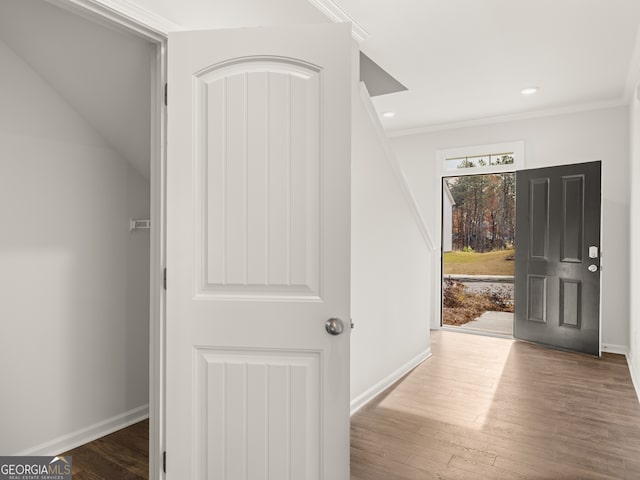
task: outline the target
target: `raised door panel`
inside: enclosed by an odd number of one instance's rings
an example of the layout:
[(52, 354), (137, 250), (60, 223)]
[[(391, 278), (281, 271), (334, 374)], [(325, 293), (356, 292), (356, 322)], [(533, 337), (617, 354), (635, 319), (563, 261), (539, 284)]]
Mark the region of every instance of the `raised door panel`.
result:
[(561, 278), (560, 281), (560, 325), (566, 327), (577, 328), (581, 328), (581, 306), (582, 300), (581, 296), (582, 284), (580, 280), (567, 279)]
[(537, 179), (531, 180), (529, 189), (530, 193), (530, 213), (529, 217), (530, 221), (529, 230), (530, 234), (529, 253), (529, 258), (536, 259), (547, 260), (549, 247), (549, 180), (546, 178)]
[(195, 273), (196, 296), (250, 298), (282, 298), (317, 299), (322, 296), (321, 288), (322, 152), (321, 72), (315, 67), (289, 59), (260, 57), (234, 61), (212, 67), (196, 75), (194, 92), (196, 165), (194, 182), (196, 219), (196, 265), (202, 266)]
[(232, 352), (224, 349), (199, 348), (195, 350), (196, 380), (196, 437), (195, 446), (203, 463), (196, 465), (197, 478), (250, 479), (314, 480), (321, 477), (321, 451), (320, 366), (320, 352), (310, 352), (245, 350)]
[(529, 275), (527, 284), (528, 294), (527, 321), (546, 323), (547, 319), (547, 279), (543, 276), (533, 275)]
[(581, 263), (583, 258), (584, 228), (584, 175), (577, 175), (575, 176), (566, 176), (562, 178), (562, 232), (560, 237), (561, 245), (561, 262)]

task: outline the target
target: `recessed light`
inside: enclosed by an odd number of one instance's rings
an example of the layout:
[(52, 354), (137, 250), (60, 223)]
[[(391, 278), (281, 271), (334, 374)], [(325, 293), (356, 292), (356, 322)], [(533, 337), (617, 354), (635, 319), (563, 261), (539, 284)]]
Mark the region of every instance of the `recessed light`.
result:
[(528, 87), (522, 89), (521, 92), (522, 95), (532, 95), (538, 92), (539, 88), (537, 87)]
[(387, 112), (382, 113), (382, 116), (385, 118), (393, 118), (396, 114), (395, 112), (389, 111)]

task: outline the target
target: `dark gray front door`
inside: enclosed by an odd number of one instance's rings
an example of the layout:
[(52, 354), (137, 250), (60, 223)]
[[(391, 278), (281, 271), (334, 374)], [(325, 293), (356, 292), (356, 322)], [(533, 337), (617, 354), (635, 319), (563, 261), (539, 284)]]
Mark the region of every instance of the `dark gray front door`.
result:
[(558, 348), (599, 355), (600, 253), (601, 185), (601, 161), (587, 163), (519, 171), (516, 175), (516, 215), (515, 314), (514, 337)]

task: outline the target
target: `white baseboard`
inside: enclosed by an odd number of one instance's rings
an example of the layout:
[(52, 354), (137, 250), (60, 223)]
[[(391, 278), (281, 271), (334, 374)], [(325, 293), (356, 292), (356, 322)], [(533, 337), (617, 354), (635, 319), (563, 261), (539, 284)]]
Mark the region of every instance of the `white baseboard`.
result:
[(406, 374), (426, 360), (432, 355), (430, 347), (429, 349), (421, 353), (399, 368), (375, 384), (357, 397), (351, 401), (350, 410), (352, 416), (366, 404), (373, 399)]
[(629, 347), (624, 345), (607, 344), (603, 343), (602, 346), (602, 353), (611, 353), (616, 354), (627, 355), (629, 351)]
[(148, 418), (149, 414), (149, 404), (145, 405), (78, 430), (33, 447), (24, 450), (14, 454), (16, 456), (54, 456), (95, 440), (121, 429)]
[(635, 389), (636, 395), (640, 402), (640, 379), (639, 372), (635, 369), (631, 358), (630, 358), (628, 354), (626, 356), (629, 369), (633, 385)]

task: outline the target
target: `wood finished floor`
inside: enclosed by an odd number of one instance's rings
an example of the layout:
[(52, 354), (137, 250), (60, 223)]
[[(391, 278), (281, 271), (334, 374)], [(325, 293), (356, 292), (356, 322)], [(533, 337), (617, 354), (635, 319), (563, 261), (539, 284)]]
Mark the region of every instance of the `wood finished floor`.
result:
[[(351, 480), (455, 479), (474, 480), (543, 480), (640, 479), (640, 405), (634, 391), (624, 356), (607, 354), (601, 359), (555, 351), (510, 340), (441, 331), (432, 333), (432, 357), (382, 395), (366, 406), (352, 418)], [(139, 480), (148, 478), (148, 420), (65, 453), (73, 456), (73, 480)]]
[(149, 428), (148, 419), (62, 454), (72, 456), (73, 472), (73, 480), (148, 480), (148, 458)]
[(501, 480), (531, 479), (537, 480), (640, 479), (640, 405), (634, 391), (625, 358), (619, 355), (605, 354), (602, 359), (551, 350), (521, 342), (454, 332), (432, 331), (432, 357), (382, 395), (366, 406), (352, 418), (351, 461), (352, 480), (440, 479)]

